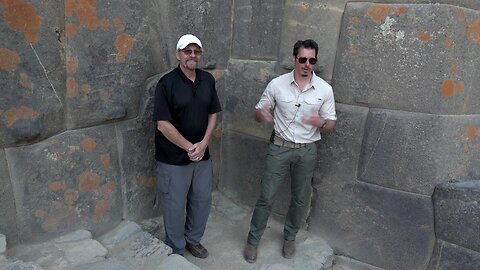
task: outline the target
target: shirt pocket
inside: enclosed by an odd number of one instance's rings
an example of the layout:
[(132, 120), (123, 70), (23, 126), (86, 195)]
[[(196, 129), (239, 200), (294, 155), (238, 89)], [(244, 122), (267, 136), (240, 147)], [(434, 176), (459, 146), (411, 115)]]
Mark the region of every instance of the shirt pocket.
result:
[(279, 93), (276, 98), (276, 102), (280, 103), (289, 104), (293, 104), (295, 101), (295, 96), (289, 93)]
[(304, 101), (307, 108), (306, 109), (306, 110), (311, 111), (319, 111), (321, 107), (323, 104), (323, 98), (319, 97), (306, 97)]
[(296, 107), (295, 106), (296, 102), (296, 98), (293, 94), (287, 93), (282, 93), (276, 96), (276, 110), (286, 119), (288, 119), (292, 117), (293, 112)]

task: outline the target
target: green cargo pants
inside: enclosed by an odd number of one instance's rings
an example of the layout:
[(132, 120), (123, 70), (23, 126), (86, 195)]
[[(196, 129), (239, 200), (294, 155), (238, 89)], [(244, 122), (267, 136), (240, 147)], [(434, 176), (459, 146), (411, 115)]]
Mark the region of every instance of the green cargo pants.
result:
[(248, 243), (256, 246), (258, 245), (266, 227), (267, 223), (278, 188), (285, 179), (286, 173), (289, 172), (291, 177), (291, 199), (289, 208), (284, 225), (284, 240), (294, 240), (303, 220), (310, 194), (307, 194), (310, 189), (317, 156), (317, 149), (315, 143), (310, 143), (301, 148), (290, 148), (278, 146), (270, 143), (266, 160), (266, 168), (261, 183), (261, 191), (252, 216), (248, 238)]

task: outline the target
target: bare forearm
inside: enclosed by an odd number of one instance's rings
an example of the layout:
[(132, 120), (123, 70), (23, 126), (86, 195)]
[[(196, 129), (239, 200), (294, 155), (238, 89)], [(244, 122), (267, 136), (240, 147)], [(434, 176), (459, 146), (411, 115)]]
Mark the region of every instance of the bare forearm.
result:
[(181, 148), (187, 151), (193, 144), (184, 138), (172, 124), (168, 121), (157, 121), (157, 129), (171, 142)]
[(211, 137), (216, 126), (217, 118), (217, 114), (215, 113), (208, 116), (208, 122), (207, 129), (206, 131), (203, 140), (201, 141), (207, 144), (205, 145), (208, 145), (210, 141)]

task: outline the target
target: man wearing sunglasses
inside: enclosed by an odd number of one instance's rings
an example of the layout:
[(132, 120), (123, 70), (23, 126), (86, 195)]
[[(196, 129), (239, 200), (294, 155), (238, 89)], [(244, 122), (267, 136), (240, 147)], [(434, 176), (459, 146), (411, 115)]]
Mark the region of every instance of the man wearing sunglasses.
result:
[(247, 262), (254, 263), (257, 258), (257, 248), (266, 226), (278, 188), (285, 179), (286, 174), (290, 172), (291, 182), (291, 199), (284, 226), (284, 241), (282, 255), (286, 258), (293, 258), (295, 251), (295, 239), (303, 221), (310, 195), (312, 178), (317, 156), (317, 148), (315, 142), (321, 139), (320, 132), (328, 132), (334, 129), (336, 119), (335, 102), (332, 87), (314, 73), (314, 66), (317, 62), (318, 44), (314, 41), (309, 39), (296, 42), (293, 49), (294, 70), (274, 79), (268, 84), (255, 108), (255, 120), (259, 122), (274, 122), (274, 129), (271, 136), (266, 161), (266, 167), (261, 183), (261, 191), (253, 212), (247, 241), (244, 251), (244, 257)]
[(185, 248), (195, 257), (204, 258), (208, 257), (208, 250), (199, 243), (204, 233), (211, 206), (211, 196), (213, 171), (208, 148), (209, 141), (216, 124), (217, 114), (221, 109), (216, 90), (214, 77), (208, 72), (198, 69), (197, 65), (201, 57), (203, 47), (200, 40), (189, 33), (179, 38), (176, 48), (176, 57), (179, 65), (160, 79), (156, 87), (153, 117), (157, 127), (155, 135), (155, 151), (157, 179), (157, 187), (160, 193), (163, 214), (165, 233), (165, 243), (173, 249), (173, 253), (183, 255)]

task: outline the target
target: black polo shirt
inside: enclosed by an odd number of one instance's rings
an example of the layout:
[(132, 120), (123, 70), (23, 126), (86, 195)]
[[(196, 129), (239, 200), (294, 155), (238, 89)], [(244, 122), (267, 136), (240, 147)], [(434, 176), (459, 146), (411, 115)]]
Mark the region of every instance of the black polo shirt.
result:
[[(208, 116), (221, 111), (221, 107), (216, 90), (214, 77), (210, 73), (196, 68), (196, 78), (194, 83), (188, 79), (181, 70), (179, 66), (162, 77), (159, 81), (156, 87), (153, 117), (153, 121), (165, 120), (170, 122), (179, 132), (183, 137), (192, 143), (200, 142), (203, 138), (207, 129), (208, 123)], [(186, 151), (171, 142), (156, 128), (155, 137), (155, 160), (173, 165), (186, 165), (191, 162)], [(204, 155), (203, 160), (209, 159), (208, 146)]]

